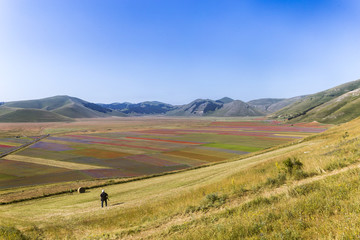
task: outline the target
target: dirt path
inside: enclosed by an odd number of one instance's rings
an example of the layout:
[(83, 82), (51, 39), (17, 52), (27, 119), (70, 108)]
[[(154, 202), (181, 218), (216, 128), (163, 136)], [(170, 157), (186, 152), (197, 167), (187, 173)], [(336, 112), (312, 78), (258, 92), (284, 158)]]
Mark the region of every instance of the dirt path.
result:
[(323, 174), (297, 181), (294, 182), (289, 185), (284, 185), (279, 187), (256, 195), (248, 196), (242, 198), (234, 199), (226, 204), (220, 208), (215, 208), (210, 210), (205, 213), (200, 212), (192, 214), (187, 214), (179, 215), (175, 216), (168, 221), (164, 222), (160, 225), (155, 228), (148, 229), (140, 232), (138, 235), (125, 237), (124, 239), (145, 239), (157, 234), (165, 231), (171, 227), (171, 226), (180, 225), (190, 221), (197, 220), (210, 215), (222, 212), (225, 208), (228, 209), (235, 208), (252, 200), (256, 197), (269, 197), (280, 194), (287, 193), (291, 189), (295, 187), (307, 184), (321, 180), (331, 176), (346, 172), (350, 170), (360, 168), (360, 163), (351, 165), (341, 169), (336, 170), (329, 172), (324, 172)]
[(48, 135), (44, 135), (39, 137), (28, 143), (27, 143), (15, 148), (1, 154), (0, 153), (0, 158), (2, 158), (9, 155), (22, 150), (42, 140), (50, 136), (49, 133)]

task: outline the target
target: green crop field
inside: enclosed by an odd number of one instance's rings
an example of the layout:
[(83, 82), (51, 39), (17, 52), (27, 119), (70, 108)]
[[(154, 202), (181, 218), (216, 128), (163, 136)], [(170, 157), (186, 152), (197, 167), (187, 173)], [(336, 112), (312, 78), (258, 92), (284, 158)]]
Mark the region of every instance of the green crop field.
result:
[(210, 144), (203, 145), (206, 146), (218, 148), (233, 150), (248, 152), (253, 152), (258, 151), (264, 149), (260, 147), (244, 146), (232, 144), (213, 143), (208, 143)]

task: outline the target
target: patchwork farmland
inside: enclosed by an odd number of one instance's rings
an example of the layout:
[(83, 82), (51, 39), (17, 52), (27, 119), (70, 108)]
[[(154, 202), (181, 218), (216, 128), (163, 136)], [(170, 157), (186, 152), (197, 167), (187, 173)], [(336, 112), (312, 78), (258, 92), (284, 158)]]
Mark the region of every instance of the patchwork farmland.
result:
[[(0, 159), (0, 185), (1, 189), (23, 186), (70, 181), (102, 178), (135, 177), (185, 169), (202, 165), (226, 160), (244, 154), (257, 151), (308, 136), (326, 130), (326, 126), (315, 123), (290, 125), (275, 121), (257, 120), (243, 120), (235, 119), (219, 121), (208, 119), (203, 120), (177, 119), (163, 126), (163, 119), (152, 119), (153, 123), (151, 127), (137, 119), (139, 127), (134, 127), (133, 122), (121, 122), (121, 128), (114, 125), (110, 128), (103, 126), (106, 131), (99, 128), (91, 132), (71, 131), (71, 127), (62, 133), (52, 134), (48, 137), (22, 150), (4, 157)], [(0, 153), (15, 148), (32, 141), (31, 137), (0, 139)], [(58, 132), (53, 129), (47, 129), (47, 131)]]

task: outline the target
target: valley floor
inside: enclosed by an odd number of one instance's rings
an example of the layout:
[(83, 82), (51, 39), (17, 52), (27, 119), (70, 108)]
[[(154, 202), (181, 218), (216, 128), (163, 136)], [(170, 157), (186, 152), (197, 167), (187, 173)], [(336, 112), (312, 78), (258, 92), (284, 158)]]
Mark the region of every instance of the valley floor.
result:
[(110, 197), (109, 206), (101, 209), (99, 196), (101, 188), (90, 189), (84, 194), (71, 193), (0, 206), (0, 233), (31, 239), (221, 239), (354, 239), (360, 237), (360, 201), (358, 197), (360, 193), (360, 172), (359, 168), (360, 150), (360, 119), (335, 127), (323, 133), (257, 153), (252, 156), (215, 165), (169, 175), (104, 187)]

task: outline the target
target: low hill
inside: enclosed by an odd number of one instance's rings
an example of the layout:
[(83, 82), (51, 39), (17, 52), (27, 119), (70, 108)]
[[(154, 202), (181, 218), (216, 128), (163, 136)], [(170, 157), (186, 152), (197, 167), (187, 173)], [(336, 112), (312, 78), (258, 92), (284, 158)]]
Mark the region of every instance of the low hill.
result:
[(0, 122), (65, 122), (72, 121), (72, 119), (52, 112), (43, 110), (35, 109), (18, 109), (13, 111), (12, 111), (2, 115), (0, 115)]
[(286, 99), (268, 98), (258, 99), (247, 102), (247, 104), (248, 104), (256, 108), (256, 109), (264, 114), (268, 114), (273, 113), (280, 110), (281, 109), (292, 104), (305, 97), (306, 96), (298, 96), (300, 97), (295, 97)]
[(3, 106), (0, 106), (0, 116), (11, 112), (15, 111), (16, 109)]
[[(7, 115), (2, 117), (2, 121), (30, 122), (36, 122), (36, 118), (40, 123), (47, 119), (50, 121), (67, 121), (74, 118), (84, 118), (105, 117), (115, 115), (121, 115), (121, 114), (93, 103), (88, 102), (80, 99), (68, 96), (57, 96), (53, 97), (35, 100), (21, 101), (7, 102), (0, 106), (0, 112)], [(29, 115), (23, 114), (25, 113), (29, 113)]]
[(356, 105), (357, 101), (356, 91), (352, 93), (351, 92), (360, 88), (360, 80), (347, 83), (338, 86), (315, 94), (309, 95), (282, 109), (274, 113), (271, 117), (291, 120), (292, 122), (307, 121), (315, 121), (327, 123), (339, 123), (353, 119), (359, 116)]
[(349, 121), (360, 116), (360, 88), (359, 88), (352, 91), (348, 92), (321, 105), (307, 112), (303, 115), (297, 117), (293, 120), (300, 121), (317, 121), (325, 123), (341, 123)]

